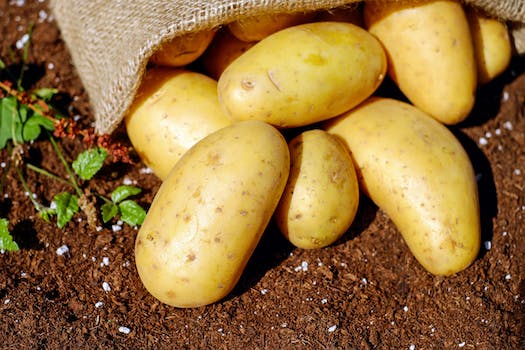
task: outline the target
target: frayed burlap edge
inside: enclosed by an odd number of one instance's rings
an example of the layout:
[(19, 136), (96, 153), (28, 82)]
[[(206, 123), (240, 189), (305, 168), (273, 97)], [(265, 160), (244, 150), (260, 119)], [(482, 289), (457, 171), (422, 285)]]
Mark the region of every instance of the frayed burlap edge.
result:
[[(214, 1), (194, 0), (143, 0), (131, 1), (93, 0), (51, 0), (50, 5), (64, 40), (71, 54), (73, 62), (89, 96), (95, 119), (95, 127), (98, 133), (111, 133), (118, 127), (134, 98), (151, 55), (162, 43), (179, 35), (217, 27), (243, 17), (254, 16), (264, 13), (294, 12), (333, 8), (338, 6), (359, 2), (359, 0), (307, 0), (281, 1), (219, 0)], [(523, 27), (525, 20), (525, 7), (522, 0), (495, 1), (491, 0), (465, 0), (466, 3), (475, 5), (504, 20), (516, 22), (516, 33), (522, 33), (514, 36), (518, 52), (525, 53), (525, 31)]]

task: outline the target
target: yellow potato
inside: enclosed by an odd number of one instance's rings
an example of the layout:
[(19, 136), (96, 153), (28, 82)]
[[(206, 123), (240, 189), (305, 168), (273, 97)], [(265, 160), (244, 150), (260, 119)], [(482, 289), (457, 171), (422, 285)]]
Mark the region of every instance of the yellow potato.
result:
[(308, 22), (314, 17), (314, 12), (310, 13), (282, 13), (263, 15), (245, 18), (233, 22), (228, 25), (229, 31), (237, 38), (242, 41), (249, 42), (260, 41), (271, 34), (288, 27)]
[(315, 22), (287, 28), (269, 36), (252, 47), (230, 64), (219, 78), (218, 89), (220, 103), (227, 115), (233, 120), (258, 119), (279, 127), (295, 127), (309, 124), (333, 117), (355, 106), (373, 93), (385, 77), (386, 59), (383, 49), (377, 40), (365, 30), (350, 23), (328, 22)]
[(274, 127), (259, 121), (247, 121), (237, 123), (217, 131), (199, 142), (182, 157), (159, 188), (136, 239), (135, 248), (135, 259), (139, 275), (145, 287), (154, 297), (167, 304), (179, 307), (197, 307), (218, 301), (230, 292), (238, 280), (274, 212), (286, 183), (289, 170), (289, 150), (283, 137)]
[(413, 0), (409, 1), (376, 2), (372, 1), (364, 4), (364, 18), (369, 31), (379, 39), (387, 52), (389, 76), (396, 82), (400, 89), (413, 104), (443, 123), (448, 124), (455, 124), (465, 119), (472, 109), (475, 99), (475, 91), (477, 86), (476, 65), (472, 40), (467, 19), (460, 2), (456, 1), (430, 1)]
[(471, 7), (467, 7), (467, 14), (472, 35), (478, 71), (478, 82), (481, 84), (487, 83), (503, 72), (509, 65), (512, 55), (512, 47), (508, 31), (505, 23), (495, 18), (488, 17), (487, 15)]
[(218, 79), (227, 66), (234, 60), (243, 53), (255, 44), (255, 42), (245, 42), (238, 39), (226, 30), (220, 30), (201, 58), (202, 63), (207, 73), (214, 79)]
[(333, 243), (345, 233), (353, 222), (359, 204), (359, 190), (356, 173), (351, 157), (343, 144), (334, 137), (323, 130), (313, 129), (302, 133), (291, 140), (289, 144), (291, 161), (289, 178), (282, 197), (275, 213), (276, 223), (283, 234), (291, 243), (300, 248), (308, 249), (325, 247)]
[(166, 68), (156, 68), (146, 71), (142, 84), (132, 105), (125, 118), (125, 123), (128, 136), (135, 149), (145, 164), (161, 179), (165, 179), (173, 166), (184, 153), (198, 141), (214, 131), (231, 124), (230, 120), (225, 116), (218, 102), (216, 81), (200, 73)]
[(181, 67), (190, 64), (203, 54), (215, 35), (215, 30), (205, 30), (200, 32), (183, 35), (175, 38), (163, 44), (158, 51), (155, 52), (150, 59), (150, 62), (158, 65), (172, 67)]
[(371, 98), (356, 108), (329, 122), (326, 126), (326, 130), (344, 140), (350, 150), (357, 168), (362, 189), (395, 223), (411, 251), (424, 268), (435, 275), (451, 275), (464, 269), (474, 261), (478, 253), (480, 244), (480, 231), (479, 202), (475, 175), (469, 158), (462, 146), (445, 126), (410, 104), (387, 98)]

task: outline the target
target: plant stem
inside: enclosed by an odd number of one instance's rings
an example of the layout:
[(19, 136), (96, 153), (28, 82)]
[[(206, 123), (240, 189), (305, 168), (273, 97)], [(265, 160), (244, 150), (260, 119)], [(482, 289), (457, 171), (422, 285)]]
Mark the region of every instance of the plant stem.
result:
[(52, 145), (54, 149), (66, 170), (66, 171), (69, 176), (69, 181), (79, 196), (80, 197), (84, 195), (77, 183), (75, 179), (75, 175), (72, 171), (69, 165), (69, 164), (64, 157), (54, 138), (50, 133), (49, 136)]
[(40, 203), (36, 201), (33, 197), (33, 194), (28, 185), (19, 167), (15, 165), (15, 169), (21, 181), (22, 185), (24, 189), (27, 193), (36, 210), (40, 213), (43, 209)]
[(53, 174), (46, 170), (29, 163), (26, 164), (26, 165), (29, 169), (46, 176), (56, 180), (63, 183), (67, 184), (74, 187), (72, 183), (54, 174)]

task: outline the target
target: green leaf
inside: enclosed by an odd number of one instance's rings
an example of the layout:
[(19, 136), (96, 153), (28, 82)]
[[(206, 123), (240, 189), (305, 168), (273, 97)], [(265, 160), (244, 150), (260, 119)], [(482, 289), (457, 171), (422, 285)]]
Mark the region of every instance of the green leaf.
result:
[(51, 218), (52, 216), (57, 214), (56, 209), (49, 208), (45, 208), (45, 209), (40, 210), (38, 214), (40, 218), (49, 223), (50, 221), (51, 223)]
[(41, 126), (50, 131), (54, 130), (54, 123), (50, 120), (39, 114), (33, 114), (25, 123), (23, 127), (23, 135), (24, 141), (29, 141), (34, 140), (40, 136), (41, 130)]
[(0, 99), (0, 149), (3, 149), (7, 143), (7, 141), (12, 140), (18, 142), (23, 142), (22, 133), (22, 123), (21, 123), (18, 111), (19, 105), (17, 99), (13, 96), (10, 96)]
[(2, 70), (6, 68), (7, 67), (4, 61), (0, 58), (0, 70)]
[(53, 200), (56, 204), (57, 224), (59, 228), (63, 228), (72, 218), (79, 210), (78, 201), (78, 196), (65, 192), (63, 192), (54, 196)]
[(107, 157), (107, 152), (104, 148), (98, 147), (91, 149), (87, 150), (79, 154), (77, 158), (72, 164), (72, 166), (75, 172), (81, 179), (86, 180), (90, 180), (102, 167), (104, 162)]
[(146, 211), (142, 207), (132, 200), (125, 200), (119, 203), (119, 207), (121, 214), (121, 220), (128, 224), (132, 226), (141, 225), (146, 217)]
[(58, 89), (54, 88), (39, 88), (41, 89), (36, 89), (32, 91), (32, 94), (37, 97), (45, 101), (49, 101), (52, 97), (58, 93)]
[(142, 190), (140, 188), (133, 186), (126, 185), (122, 185), (118, 187), (111, 193), (111, 198), (114, 203), (117, 204), (123, 200), (131, 196), (139, 194)]
[(107, 202), (101, 206), (101, 210), (103, 222), (106, 223), (116, 216), (119, 212), (119, 208), (116, 204), (111, 202)]
[(0, 252), (9, 251), (16, 251), (20, 250), (16, 242), (14, 242), (13, 238), (9, 232), (8, 229), (8, 220), (4, 218), (0, 219)]

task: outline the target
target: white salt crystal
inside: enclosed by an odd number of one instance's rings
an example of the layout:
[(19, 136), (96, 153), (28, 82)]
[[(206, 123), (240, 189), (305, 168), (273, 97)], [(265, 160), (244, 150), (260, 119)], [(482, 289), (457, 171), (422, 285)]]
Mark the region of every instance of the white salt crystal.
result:
[(337, 325), (332, 325), (334, 326), (330, 326), (328, 329), (328, 332), (332, 333), (333, 332), (337, 329)]
[(56, 253), (57, 255), (61, 256), (70, 251), (69, 250), (69, 249), (67, 245), (62, 245), (61, 247), (57, 248)]
[(118, 330), (120, 330), (118, 331), (124, 334), (129, 334), (131, 332), (130, 328), (124, 326), (120, 326)]
[(110, 286), (107, 282), (103, 282), (102, 285), (103, 290), (107, 292), (111, 291), (111, 287)]

